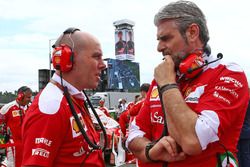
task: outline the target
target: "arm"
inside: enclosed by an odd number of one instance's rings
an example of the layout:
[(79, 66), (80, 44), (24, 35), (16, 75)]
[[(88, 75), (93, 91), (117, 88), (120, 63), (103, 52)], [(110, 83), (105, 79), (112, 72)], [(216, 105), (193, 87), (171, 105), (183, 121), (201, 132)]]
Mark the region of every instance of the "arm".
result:
[[(163, 100), (163, 105), (167, 114), (167, 118), (169, 134), (172, 136), (181, 147), (184, 152), (191, 155), (198, 154), (202, 151), (202, 149), (195, 131), (195, 126), (198, 116), (191, 108), (189, 108), (185, 102), (179, 89), (174, 88), (169, 90), (165, 91), (162, 96)], [(166, 56), (164, 61), (155, 68), (154, 76), (157, 82), (160, 87), (166, 84), (175, 83), (176, 81), (175, 64), (170, 56)]]
[(122, 132), (125, 137), (126, 135), (126, 123), (127, 111), (126, 111), (122, 113), (119, 118), (119, 124)]
[(164, 107), (167, 112), (167, 120), (168, 124), (169, 132), (173, 137), (181, 146), (184, 152), (191, 155), (195, 154), (199, 154), (202, 151), (199, 140), (196, 134), (195, 127), (198, 116), (196, 113), (187, 106), (179, 90), (177, 89), (170, 89), (172, 90), (165, 91), (163, 94), (163, 102)]
[(150, 140), (146, 139), (148, 138), (143, 137), (137, 137), (135, 138), (130, 142), (128, 146), (129, 150), (131, 150), (134, 155), (139, 159), (144, 162), (148, 162), (147, 158), (145, 156), (145, 148), (148, 143), (150, 143)]
[(136, 116), (139, 112), (144, 101), (145, 100), (142, 100), (140, 101), (133, 106), (129, 109), (129, 112), (131, 116)]
[[(126, 143), (128, 147), (133, 153), (137, 158), (144, 162), (150, 162), (145, 153), (146, 145), (152, 141), (148, 140), (152, 138), (150, 132), (152, 128), (150, 121), (150, 115), (151, 113), (149, 109), (149, 107), (146, 103), (142, 108), (141, 112), (139, 114), (131, 124), (130, 128), (129, 129), (129, 134)], [(155, 145), (149, 150), (148, 155), (152, 160), (159, 161), (169, 161), (167, 162), (182, 160), (185, 158), (184, 152), (180, 153), (178, 149), (177, 150), (177, 145), (175, 141), (172, 137), (168, 136), (167, 137), (165, 136), (155, 143)]]
[[(169, 162), (178, 161), (185, 159), (185, 154), (182, 152), (178, 153), (177, 148), (177, 146), (174, 140), (174, 139), (169, 136), (166, 136), (162, 138), (149, 150), (148, 155), (152, 160), (157, 161), (165, 161)], [(151, 162), (151, 161), (147, 159), (145, 152), (146, 145), (151, 142), (146, 138), (144, 137), (136, 137), (138, 138), (134, 138), (129, 144), (129, 148), (137, 158), (144, 162)]]

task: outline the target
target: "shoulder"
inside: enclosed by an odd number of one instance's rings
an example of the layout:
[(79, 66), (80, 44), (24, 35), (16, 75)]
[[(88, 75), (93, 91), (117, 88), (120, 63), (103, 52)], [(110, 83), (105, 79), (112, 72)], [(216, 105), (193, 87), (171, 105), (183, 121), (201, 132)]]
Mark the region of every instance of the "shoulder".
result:
[[(214, 77), (213, 78), (217, 76), (220, 82), (221, 81), (226, 83), (235, 82), (242, 82), (242, 84), (246, 84), (247, 80), (246, 76), (243, 69), (237, 64), (233, 62), (221, 61), (219, 61), (211, 64), (204, 70), (208, 72), (209, 73), (204, 73), (208, 76)], [(215, 80), (216, 82), (218, 81), (216, 80)], [(233, 81), (228, 81), (231, 80)]]
[(227, 70), (234, 72), (244, 72), (242, 68), (236, 63), (232, 62), (222, 62), (222, 66), (223, 64)]
[(223, 69), (233, 72), (244, 72), (243, 70), (237, 63), (233, 62), (223, 61), (222, 60), (211, 64), (209, 64), (207, 69), (221, 69), (225, 68)]
[(38, 101), (38, 105), (40, 112), (47, 114), (53, 114), (57, 113), (60, 108), (62, 99), (63, 99), (63, 94), (61, 90), (56, 86), (50, 83), (44, 88), (44, 89), (40, 95)]
[(8, 103), (3, 106), (0, 111), (1, 114), (6, 114), (12, 107), (17, 106), (17, 102), (15, 100), (13, 101)]

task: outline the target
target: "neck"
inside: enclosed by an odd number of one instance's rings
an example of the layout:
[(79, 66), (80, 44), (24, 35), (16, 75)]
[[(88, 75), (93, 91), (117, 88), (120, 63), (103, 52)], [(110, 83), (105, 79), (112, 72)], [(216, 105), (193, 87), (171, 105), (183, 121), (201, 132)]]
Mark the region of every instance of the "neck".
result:
[(16, 100), (19, 106), (25, 106), (25, 104), (22, 104), (24, 103), (18, 100)]

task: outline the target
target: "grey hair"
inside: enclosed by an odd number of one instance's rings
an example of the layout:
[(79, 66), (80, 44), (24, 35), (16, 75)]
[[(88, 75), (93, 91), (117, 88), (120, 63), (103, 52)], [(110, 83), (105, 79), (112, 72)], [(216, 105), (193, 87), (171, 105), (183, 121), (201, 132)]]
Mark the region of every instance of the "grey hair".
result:
[(167, 5), (162, 7), (155, 16), (154, 19), (154, 23), (156, 26), (163, 20), (171, 20), (171, 19), (175, 20), (175, 21), (182, 36), (186, 39), (185, 33), (187, 29), (192, 23), (196, 23), (199, 27), (200, 29), (200, 33), (199, 37), (205, 46), (209, 40), (209, 34), (206, 22), (206, 20), (205, 16), (201, 10), (197, 5), (192, 2), (188, 1), (184, 1), (180, 0), (180, 1), (173, 2)]

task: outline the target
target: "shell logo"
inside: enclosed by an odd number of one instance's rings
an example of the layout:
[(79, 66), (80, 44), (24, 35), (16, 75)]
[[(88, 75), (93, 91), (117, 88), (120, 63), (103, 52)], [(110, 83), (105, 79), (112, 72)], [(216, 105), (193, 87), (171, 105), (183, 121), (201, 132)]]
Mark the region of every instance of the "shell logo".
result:
[(78, 133), (80, 132), (80, 130), (74, 118), (72, 121), (72, 127), (75, 132)]
[(154, 87), (152, 90), (150, 97), (152, 99), (154, 99), (158, 97), (159, 95), (157, 88), (158, 87)]
[[(75, 120), (76, 119), (72, 119), (72, 127), (75, 132), (78, 133), (80, 132), (80, 130)], [(84, 129), (85, 127), (85, 125), (82, 117), (79, 117), (80, 121), (83, 126)]]
[(55, 57), (54, 62), (55, 60), (55, 63), (59, 64), (61, 59), (60, 57)]
[(184, 97), (187, 97), (192, 91), (192, 87), (188, 87), (186, 91), (185, 92)]

